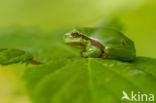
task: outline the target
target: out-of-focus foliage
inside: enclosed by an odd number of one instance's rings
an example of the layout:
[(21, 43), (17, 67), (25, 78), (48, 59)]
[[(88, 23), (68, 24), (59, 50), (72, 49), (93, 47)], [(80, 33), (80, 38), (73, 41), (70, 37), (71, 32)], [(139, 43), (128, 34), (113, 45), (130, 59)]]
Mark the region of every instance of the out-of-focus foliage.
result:
[(135, 8), (149, 0), (95, 0), (59, 0), (61, 1), (55, 0), (13, 0), (15, 1), (9, 0), (1, 0), (0, 3), (0, 22), (1, 22), (0, 26), (16, 25), (29, 26), (38, 26), (44, 28), (58, 28), (66, 26), (85, 25), (94, 22), (103, 18), (113, 13), (117, 12), (121, 10), (127, 10)]
[(110, 17), (109, 19), (97, 22), (96, 26), (97, 24), (97, 27), (105, 27), (114, 29), (118, 31), (122, 31), (121, 32), (124, 30), (124, 26), (123, 23), (121, 23), (120, 19), (117, 17)]
[(5, 49), (0, 49), (0, 64), (5, 65), (16, 63), (22, 63), (27, 62), (33, 59), (33, 56), (29, 53), (18, 49), (10, 48), (3, 48)]

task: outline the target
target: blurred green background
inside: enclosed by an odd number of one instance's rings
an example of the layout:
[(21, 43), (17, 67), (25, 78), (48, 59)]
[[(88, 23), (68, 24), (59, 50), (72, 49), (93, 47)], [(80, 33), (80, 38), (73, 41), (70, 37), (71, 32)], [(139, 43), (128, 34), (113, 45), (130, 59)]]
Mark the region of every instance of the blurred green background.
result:
[[(117, 16), (124, 25), (124, 33), (134, 41), (136, 46), (137, 52), (137, 56), (143, 56), (156, 58), (156, 30), (156, 0), (0, 0), (0, 28), (14, 27), (33, 28), (38, 28), (45, 31), (58, 29), (61, 28), (69, 28), (73, 26), (83, 26), (92, 25), (105, 19), (113, 16)], [(16, 71), (6, 66), (4, 70), (0, 66), (0, 103), (28, 103), (30, 102), (27, 96), (19, 90), (20, 92), (20, 96), (15, 96), (17, 95), (13, 92), (18, 88), (22, 86), (19, 78), (21, 74), (16, 73)]]

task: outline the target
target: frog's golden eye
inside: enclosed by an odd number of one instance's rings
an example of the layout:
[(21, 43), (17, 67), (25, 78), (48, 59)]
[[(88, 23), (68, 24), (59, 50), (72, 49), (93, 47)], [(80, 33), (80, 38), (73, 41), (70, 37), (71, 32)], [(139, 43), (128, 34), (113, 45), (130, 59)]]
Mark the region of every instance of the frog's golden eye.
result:
[(81, 37), (79, 36), (81, 35), (77, 32), (72, 32), (71, 34), (73, 38)]

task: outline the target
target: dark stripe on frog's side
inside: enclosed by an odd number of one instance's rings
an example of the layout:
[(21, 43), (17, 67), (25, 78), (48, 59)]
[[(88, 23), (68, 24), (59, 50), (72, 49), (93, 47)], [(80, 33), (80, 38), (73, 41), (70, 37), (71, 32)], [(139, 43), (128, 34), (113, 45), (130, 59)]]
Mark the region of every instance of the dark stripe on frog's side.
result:
[(104, 52), (105, 46), (100, 42), (94, 39), (92, 39), (84, 35), (80, 34), (77, 32), (72, 32), (72, 34), (71, 35), (76, 38), (79, 37), (84, 38), (82, 39), (89, 40), (92, 44), (93, 45), (94, 45), (98, 47)]

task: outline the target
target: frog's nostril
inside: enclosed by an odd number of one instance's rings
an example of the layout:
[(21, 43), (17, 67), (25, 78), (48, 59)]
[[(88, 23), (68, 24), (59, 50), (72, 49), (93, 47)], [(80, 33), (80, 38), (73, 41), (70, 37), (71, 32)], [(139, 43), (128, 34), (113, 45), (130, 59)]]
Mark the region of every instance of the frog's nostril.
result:
[(67, 34), (64, 34), (65, 39), (66, 38), (71, 36), (71, 34), (69, 33), (65, 33)]
[(64, 37), (69, 37), (70, 35), (69, 34), (65, 34)]

